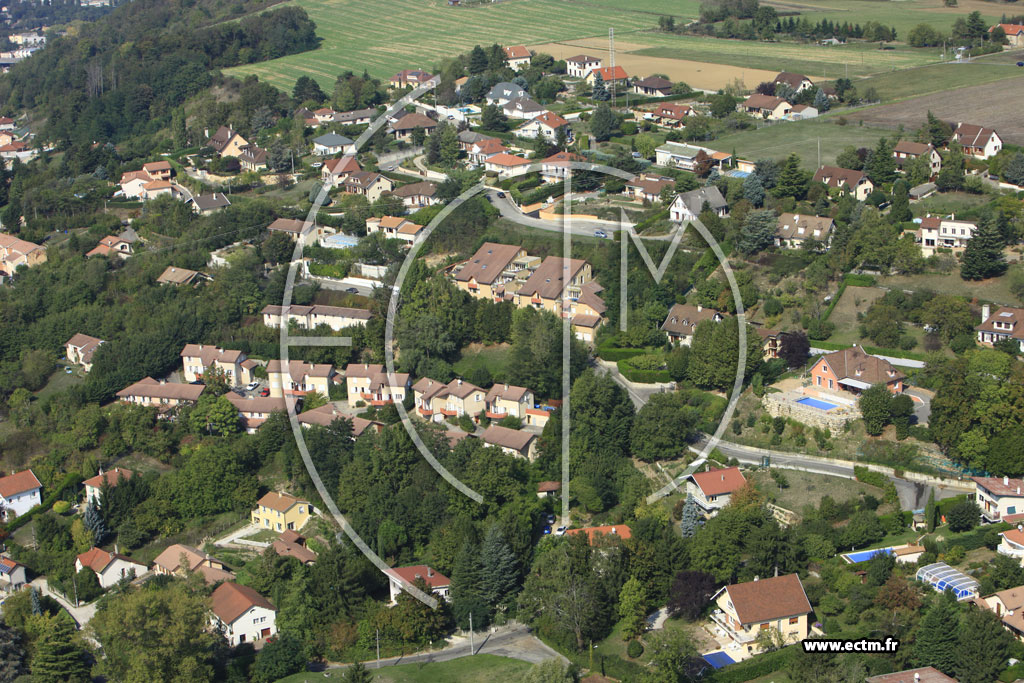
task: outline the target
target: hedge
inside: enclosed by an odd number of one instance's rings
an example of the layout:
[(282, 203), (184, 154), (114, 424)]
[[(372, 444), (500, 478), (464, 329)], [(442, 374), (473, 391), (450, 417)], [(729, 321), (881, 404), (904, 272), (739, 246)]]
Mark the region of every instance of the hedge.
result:
[(563, 194), (562, 183), (556, 184), (545, 184), (530, 191), (523, 195), (521, 201), (522, 205), (528, 205), (544, 201), (551, 197), (555, 198), (559, 197)]
[(954, 545), (958, 545), (963, 547), (965, 551), (969, 551), (981, 548), (986, 546), (986, 537), (992, 530), (1003, 531), (1010, 529), (1010, 524), (1004, 522), (996, 525), (987, 525), (976, 527), (975, 530), (953, 538), (946, 538), (943, 543), (943, 547), (947, 550)]
[(876, 282), (874, 277), (868, 275), (858, 274), (847, 274), (840, 283), (836, 294), (831, 301), (821, 320), (828, 320), (834, 308), (848, 285), (867, 287), (874, 286)]
[(34, 507), (5, 525), (4, 529), (10, 534), (33, 519), (36, 515), (48, 510), (60, 499), (63, 492), (69, 488), (77, 487), (85, 479), (80, 474), (74, 473), (68, 473), (57, 487), (52, 490), (50, 494), (45, 497), (40, 505)]
[(889, 483), (889, 479), (883, 474), (869, 469), (863, 466), (854, 466), (854, 472), (856, 480), (869, 485), (875, 486), (879, 488), (884, 488), (887, 483)]
[(793, 645), (773, 652), (768, 652), (735, 664), (714, 671), (704, 679), (716, 683), (742, 683), (777, 672), (788, 672), (793, 668), (797, 645)]
[(617, 361), (617, 367), (621, 375), (630, 381), (640, 383), (665, 383), (671, 381), (671, 376), (667, 370), (641, 370), (634, 368), (628, 364), (628, 359)]
[(611, 362), (615, 362), (645, 354), (650, 352), (650, 349), (641, 348), (617, 347), (611, 342), (598, 346), (596, 350), (596, 355), (603, 360)]
[(635, 233), (639, 235), (650, 226), (669, 217), (670, 210), (666, 208), (636, 224), (633, 228)]

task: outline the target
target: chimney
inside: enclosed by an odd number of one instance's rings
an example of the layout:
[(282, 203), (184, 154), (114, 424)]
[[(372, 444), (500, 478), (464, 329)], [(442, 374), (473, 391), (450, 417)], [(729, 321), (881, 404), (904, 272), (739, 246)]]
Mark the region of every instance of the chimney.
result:
[(991, 309), (989, 304), (982, 304), (981, 322), (983, 323), (990, 317)]
[(759, 580), (759, 576), (755, 575), (753, 581), (757, 582)]
[(460, 378), (458, 378), (457, 382), (460, 387), (464, 381)]
[(1004, 476), (1003, 481), (1004, 486), (1009, 486), (1009, 478), (1008, 476)]
[(919, 682), (920, 680), (920, 673), (915, 671), (914, 678), (915, 683)]
[(703, 305), (698, 304), (697, 307), (697, 309), (698, 313), (703, 311), (702, 306)]
[(433, 573), (432, 567), (431, 569), (428, 565), (427, 570), (427, 576), (429, 577), (433, 577), (434, 571)]

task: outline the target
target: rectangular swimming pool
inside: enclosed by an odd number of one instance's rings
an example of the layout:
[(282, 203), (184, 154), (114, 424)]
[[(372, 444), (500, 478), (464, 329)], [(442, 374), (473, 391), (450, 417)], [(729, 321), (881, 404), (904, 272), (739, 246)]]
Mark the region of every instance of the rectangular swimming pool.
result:
[(893, 554), (893, 549), (890, 547), (875, 549), (852, 552), (843, 554), (842, 557), (850, 563), (858, 563), (868, 561), (878, 554)]
[(702, 658), (715, 669), (719, 669), (736, 662), (724, 651), (717, 651), (702, 655)]
[(797, 403), (824, 411), (828, 411), (839, 407), (835, 404), (829, 403), (812, 397), (805, 397), (797, 400)]

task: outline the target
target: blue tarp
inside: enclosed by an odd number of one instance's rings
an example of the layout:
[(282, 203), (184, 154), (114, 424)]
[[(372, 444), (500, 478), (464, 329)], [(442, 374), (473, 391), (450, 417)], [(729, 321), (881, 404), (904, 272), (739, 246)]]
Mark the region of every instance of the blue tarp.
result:
[(733, 659), (723, 651), (719, 651), (702, 655), (702, 658), (715, 669), (719, 669), (731, 664), (735, 663)]

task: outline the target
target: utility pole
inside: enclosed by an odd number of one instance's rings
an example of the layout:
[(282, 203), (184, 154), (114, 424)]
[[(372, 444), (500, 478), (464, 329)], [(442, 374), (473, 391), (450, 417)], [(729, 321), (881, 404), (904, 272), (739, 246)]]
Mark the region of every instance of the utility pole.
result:
[(616, 102), (615, 75), (615, 62), (614, 39), (614, 28), (609, 28), (609, 41), (610, 63), (609, 67), (610, 83), (610, 89), (612, 106), (614, 107)]
[(471, 655), (475, 655), (475, 642), (473, 628), (472, 611), (469, 614), (469, 623), (471, 643)]
[(380, 657), (379, 634), (379, 627), (376, 631), (376, 643), (377, 665), (378, 670), (381, 666), (380, 661)]
[(77, 593), (77, 584), (76, 575), (72, 574), (73, 583), (75, 596), (75, 603), (76, 609), (79, 605), (79, 603)]
[(820, 169), (821, 167), (821, 162), (820, 141), (820, 137), (818, 137), (817, 142), (817, 168)]
[(289, 149), (289, 153), (291, 162), (291, 172), (293, 176), (295, 172), (294, 169), (294, 163), (293, 150)]

